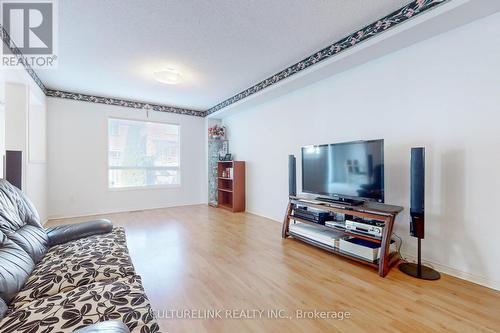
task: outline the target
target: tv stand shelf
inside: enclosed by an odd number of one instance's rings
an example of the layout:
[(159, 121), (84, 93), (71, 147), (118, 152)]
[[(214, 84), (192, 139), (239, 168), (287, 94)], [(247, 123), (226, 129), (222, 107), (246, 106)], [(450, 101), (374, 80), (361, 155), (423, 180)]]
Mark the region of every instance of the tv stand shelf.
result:
[[(282, 237), (286, 238), (290, 236), (294, 238), (327, 251), (373, 267), (378, 269), (378, 272), (381, 277), (385, 277), (389, 271), (391, 267), (399, 261), (399, 256), (397, 252), (389, 253), (391, 237), (396, 216), (403, 210), (403, 207), (370, 202), (366, 202), (361, 205), (353, 206), (346, 206), (336, 203), (316, 203), (304, 198), (290, 196), (286, 214), (284, 220), (282, 231)], [(321, 225), (293, 216), (294, 209), (297, 205), (320, 209), (326, 211), (381, 221), (385, 223), (384, 232), (381, 239), (348, 231), (341, 231), (346, 235), (371, 241), (381, 244), (381, 248), (380, 259), (376, 262), (371, 262), (329, 246), (296, 234), (290, 233), (289, 228), (290, 220), (293, 220), (320, 228), (332, 230), (332, 228)], [(339, 231), (339, 229), (333, 229)]]
[(363, 239), (377, 243), (381, 243), (382, 242), (381, 238), (377, 238), (368, 236), (358, 233), (343, 230), (335, 228), (328, 227), (297, 217), (291, 215), (288, 217), (292, 220), (298, 221), (298, 222), (315, 226), (316, 227), (325, 230), (331, 230), (340, 231), (344, 233), (345, 235)]

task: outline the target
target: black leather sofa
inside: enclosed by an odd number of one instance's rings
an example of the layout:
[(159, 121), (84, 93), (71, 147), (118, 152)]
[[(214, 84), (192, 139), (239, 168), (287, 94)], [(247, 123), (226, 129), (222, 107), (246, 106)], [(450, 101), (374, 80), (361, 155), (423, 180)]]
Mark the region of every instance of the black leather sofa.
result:
[(124, 228), (113, 227), (110, 221), (100, 220), (70, 225), (59, 226), (45, 230), (41, 225), (38, 213), (28, 198), (19, 190), (6, 181), (0, 179), (0, 332), (43, 333), (71, 332), (88, 333), (159, 333), (159, 328), (147, 297), (142, 286), (140, 276), (136, 274), (128, 253)]

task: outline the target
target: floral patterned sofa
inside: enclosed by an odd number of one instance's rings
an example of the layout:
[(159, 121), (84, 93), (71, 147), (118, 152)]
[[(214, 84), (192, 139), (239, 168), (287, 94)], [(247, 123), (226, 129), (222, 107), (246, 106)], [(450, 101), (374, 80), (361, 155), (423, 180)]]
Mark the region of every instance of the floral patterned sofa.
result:
[(37, 212), (22, 192), (4, 180), (0, 180), (0, 333), (19, 332), (26, 333), (89, 332), (109, 332), (156, 333), (160, 330), (142, 285), (140, 276), (136, 274), (128, 253), (124, 228), (114, 227), (107, 219), (72, 225), (61, 226), (46, 230), (41, 226)]

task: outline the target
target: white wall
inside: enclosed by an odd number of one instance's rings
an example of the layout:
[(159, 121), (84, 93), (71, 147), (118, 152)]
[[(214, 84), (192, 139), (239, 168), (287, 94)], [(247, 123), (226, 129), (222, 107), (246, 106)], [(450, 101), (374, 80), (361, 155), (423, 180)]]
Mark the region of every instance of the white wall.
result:
[(31, 88), (28, 97), (28, 109), (26, 129), (27, 135), (27, 148), (25, 152), (25, 164), (26, 172), (25, 191), (30, 198), (37, 209), (42, 222), (46, 222), (48, 218), (48, 202), (47, 198), (48, 194), (47, 156), (47, 125), (46, 116), (47, 112), (46, 105), (46, 96), (35, 93)]
[[(409, 153), (411, 146), (427, 146), (426, 237), (423, 243), (423, 257), (441, 270), (500, 290), (500, 267), (495, 261), (500, 255), (500, 226), (498, 218), (500, 151), (500, 13), (481, 20), (358, 67), (225, 119), (232, 150), (240, 160), (247, 160), (247, 210), (280, 221), (285, 211), (287, 196), (287, 154), (300, 155), (300, 146), (364, 139), (385, 139), (386, 203), (405, 206), (405, 212), (398, 218), (395, 232), (404, 237), (404, 253), (415, 254), (416, 240), (409, 237), (408, 215), (409, 189)], [(298, 183), (300, 188), (300, 157), (298, 163)]]
[(128, 190), (108, 190), (107, 149), (108, 145), (107, 130), (107, 121), (109, 117), (117, 117), (141, 120), (147, 120), (145, 111), (128, 108), (53, 98), (48, 98), (49, 196), (49, 214), (51, 218), (89, 215), (101, 213), (136, 210), (202, 203), (206, 203), (205, 123), (203, 118), (156, 112), (150, 112), (149, 120), (181, 124), (181, 187), (175, 188)]
[[(46, 124), (45, 120), (46, 104), (46, 99), (44, 94), (23, 68), (15, 69), (9, 69), (3, 68), (0, 72), (0, 108), (4, 105), (5, 119), (5, 132), (0, 132), (0, 147), (10, 150), (21, 150), (23, 154), (23, 190), (32, 201), (40, 214), (41, 221), (45, 222), (47, 218), (47, 176), (46, 159), (33, 159), (33, 155), (44, 156), (46, 149)], [(33, 133), (36, 133), (36, 142), (33, 138)], [(3, 149), (0, 157), (3, 161)]]

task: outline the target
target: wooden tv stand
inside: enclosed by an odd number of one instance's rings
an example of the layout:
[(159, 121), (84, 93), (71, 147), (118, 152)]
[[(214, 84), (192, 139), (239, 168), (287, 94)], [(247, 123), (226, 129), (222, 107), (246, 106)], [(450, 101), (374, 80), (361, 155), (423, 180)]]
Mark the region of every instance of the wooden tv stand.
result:
[[(396, 216), (403, 210), (403, 207), (383, 204), (372, 202), (367, 202), (358, 206), (346, 206), (341, 204), (331, 203), (319, 203), (309, 199), (290, 196), (282, 229), (282, 238), (286, 238), (290, 236), (333, 253), (370, 266), (378, 269), (378, 272), (381, 277), (385, 277), (388, 273), (391, 267), (399, 261), (399, 255), (397, 252), (389, 253), (390, 243), (394, 224)], [(289, 234), (289, 228), (290, 220), (312, 225), (319, 228), (326, 228), (330, 230), (340, 231), (350, 236), (376, 242), (381, 244), (381, 248), (380, 259), (376, 262), (371, 262), (330, 247), (319, 243), (307, 238)], [(297, 205), (320, 209), (326, 211), (381, 221), (385, 222), (384, 232), (381, 239), (348, 231), (343, 231), (318, 224), (293, 216), (293, 210)]]

